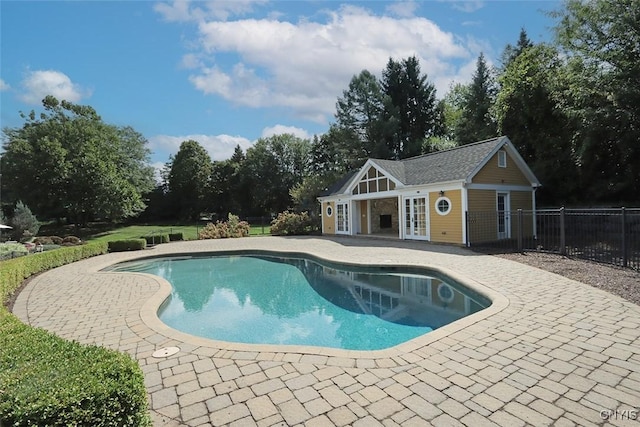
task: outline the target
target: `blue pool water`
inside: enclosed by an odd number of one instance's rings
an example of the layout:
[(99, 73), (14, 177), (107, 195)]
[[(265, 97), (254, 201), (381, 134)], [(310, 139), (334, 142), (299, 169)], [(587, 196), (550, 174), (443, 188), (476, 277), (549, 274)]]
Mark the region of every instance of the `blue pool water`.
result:
[(161, 276), (172, 284), (171, 298), (159, 309), (159, 318), (170, 327), (194, 335), (218, 340), (247, 343), (306, 345), (358, 350), (372, 350), (388, 348), (422, 335), (490, 305), (487, 299), (438, 274), (399, 273), (393, 269), (352, 267), (299, 258), (261, 255), (200, 256), (152, 259), (121, 264), (109, 270), (143, 272)]

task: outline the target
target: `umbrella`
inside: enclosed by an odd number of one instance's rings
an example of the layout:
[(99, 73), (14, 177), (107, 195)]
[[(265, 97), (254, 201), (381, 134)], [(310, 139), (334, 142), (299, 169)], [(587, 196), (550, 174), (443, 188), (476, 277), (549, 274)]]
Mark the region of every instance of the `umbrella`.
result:
[(0, 229), (12, 229), (12, 227), (2, 224), (0, 224)]

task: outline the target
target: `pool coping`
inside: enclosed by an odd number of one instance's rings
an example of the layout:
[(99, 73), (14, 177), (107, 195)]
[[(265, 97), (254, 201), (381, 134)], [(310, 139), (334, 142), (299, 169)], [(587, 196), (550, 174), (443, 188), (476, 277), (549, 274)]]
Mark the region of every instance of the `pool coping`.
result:
[[(381, 263), (346, 262), (328, 258), (307, 252), (255, 250), (254, 253), (277, 255), (308, 255), (323, 261), (355, 266), (379, 267), (392, 266), (399, 268), (424, 269), (438, 272), (469, 288), (490, 300), (490, 306), (425, 334), (386, 349), (374, 350), (349, 350), (325, 347), (297, 345), (240, 343), (200, 337), (183, 332), (166, 325), (158, 316), (158, 311), (171, 295), (172, 284), (163, 278), (149, 273), (102, 271), (123, 261), (113, 262), (94, 271), (100, 274), (114, 274), (137, 275), (151, 279), (158, 284), (159, 290), (142, 305), (140, 315), (145, 325), (156, 332), (192, 346), (220, 350), (229, 350), (218, 357), (236, 358), (237, 352), (252, 353), (289, 353), (314, 356), (324, 356), (337, 358), (378, 359), (389, 358), (402, 354), (410, 353), (441, 339), (502, 311), (509, 306), (509, 298), (481, 283), (450, 269), (426, 263), (418, 266), (398, 263)], [(126, 262), (187, 255), (196, 256), (211, 254), (225, 254), (252, 252), (243, 250), (232, 251), (220, 249), (203, 252), (184, 251), (166, 252), (156, 255), (141, 254), (135, 257), (128, 258)]]

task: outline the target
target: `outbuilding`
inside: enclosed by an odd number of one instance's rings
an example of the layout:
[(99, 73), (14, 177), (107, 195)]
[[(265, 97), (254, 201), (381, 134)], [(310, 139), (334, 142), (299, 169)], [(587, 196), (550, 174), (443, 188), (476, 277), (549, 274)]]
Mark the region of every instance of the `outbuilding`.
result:
[[(466, 245), (470, 241), (509, 239), (513, 233), (512, 212), (519, 209), (535, 212), (535, 193), (540, 183), (508, 138), (502, 136), (446, 150), (401, 160), (368, 159), (360, 169), (344, 177), (318, 198), (322, 211), (322, 233), (329, 235), (370, 235)], [(492, 212), (491, 226), (471, 231), (467, 220), (472, 212)], [(529, 221), (527, 234), (535, 234), (535, 221)]]

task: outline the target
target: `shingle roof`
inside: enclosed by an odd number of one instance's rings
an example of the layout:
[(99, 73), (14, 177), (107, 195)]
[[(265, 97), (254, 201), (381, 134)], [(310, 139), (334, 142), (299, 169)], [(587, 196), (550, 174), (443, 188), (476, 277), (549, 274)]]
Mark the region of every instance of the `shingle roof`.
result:
[[(420, 185), (451, 181), (464, 180), (479, 166), (495, 148), (509, 139), (502, 136), (441, 151), (401, 160), (370, 159), (370, 161), (389, 174), (398, 181), (405, 185)], [(352, 177), (355, 175), (353, 171), (335, 184), (322, 196), (345, 193)]]
[(405, 179), (401, 181), (406, 185), (416, 185), (459, 180), (466, 179), (493, 150), (504, 142), (505, 137), (500, 137), (487, 140), (421, 156), (398, 161), (404, 165), (404, 169)]

